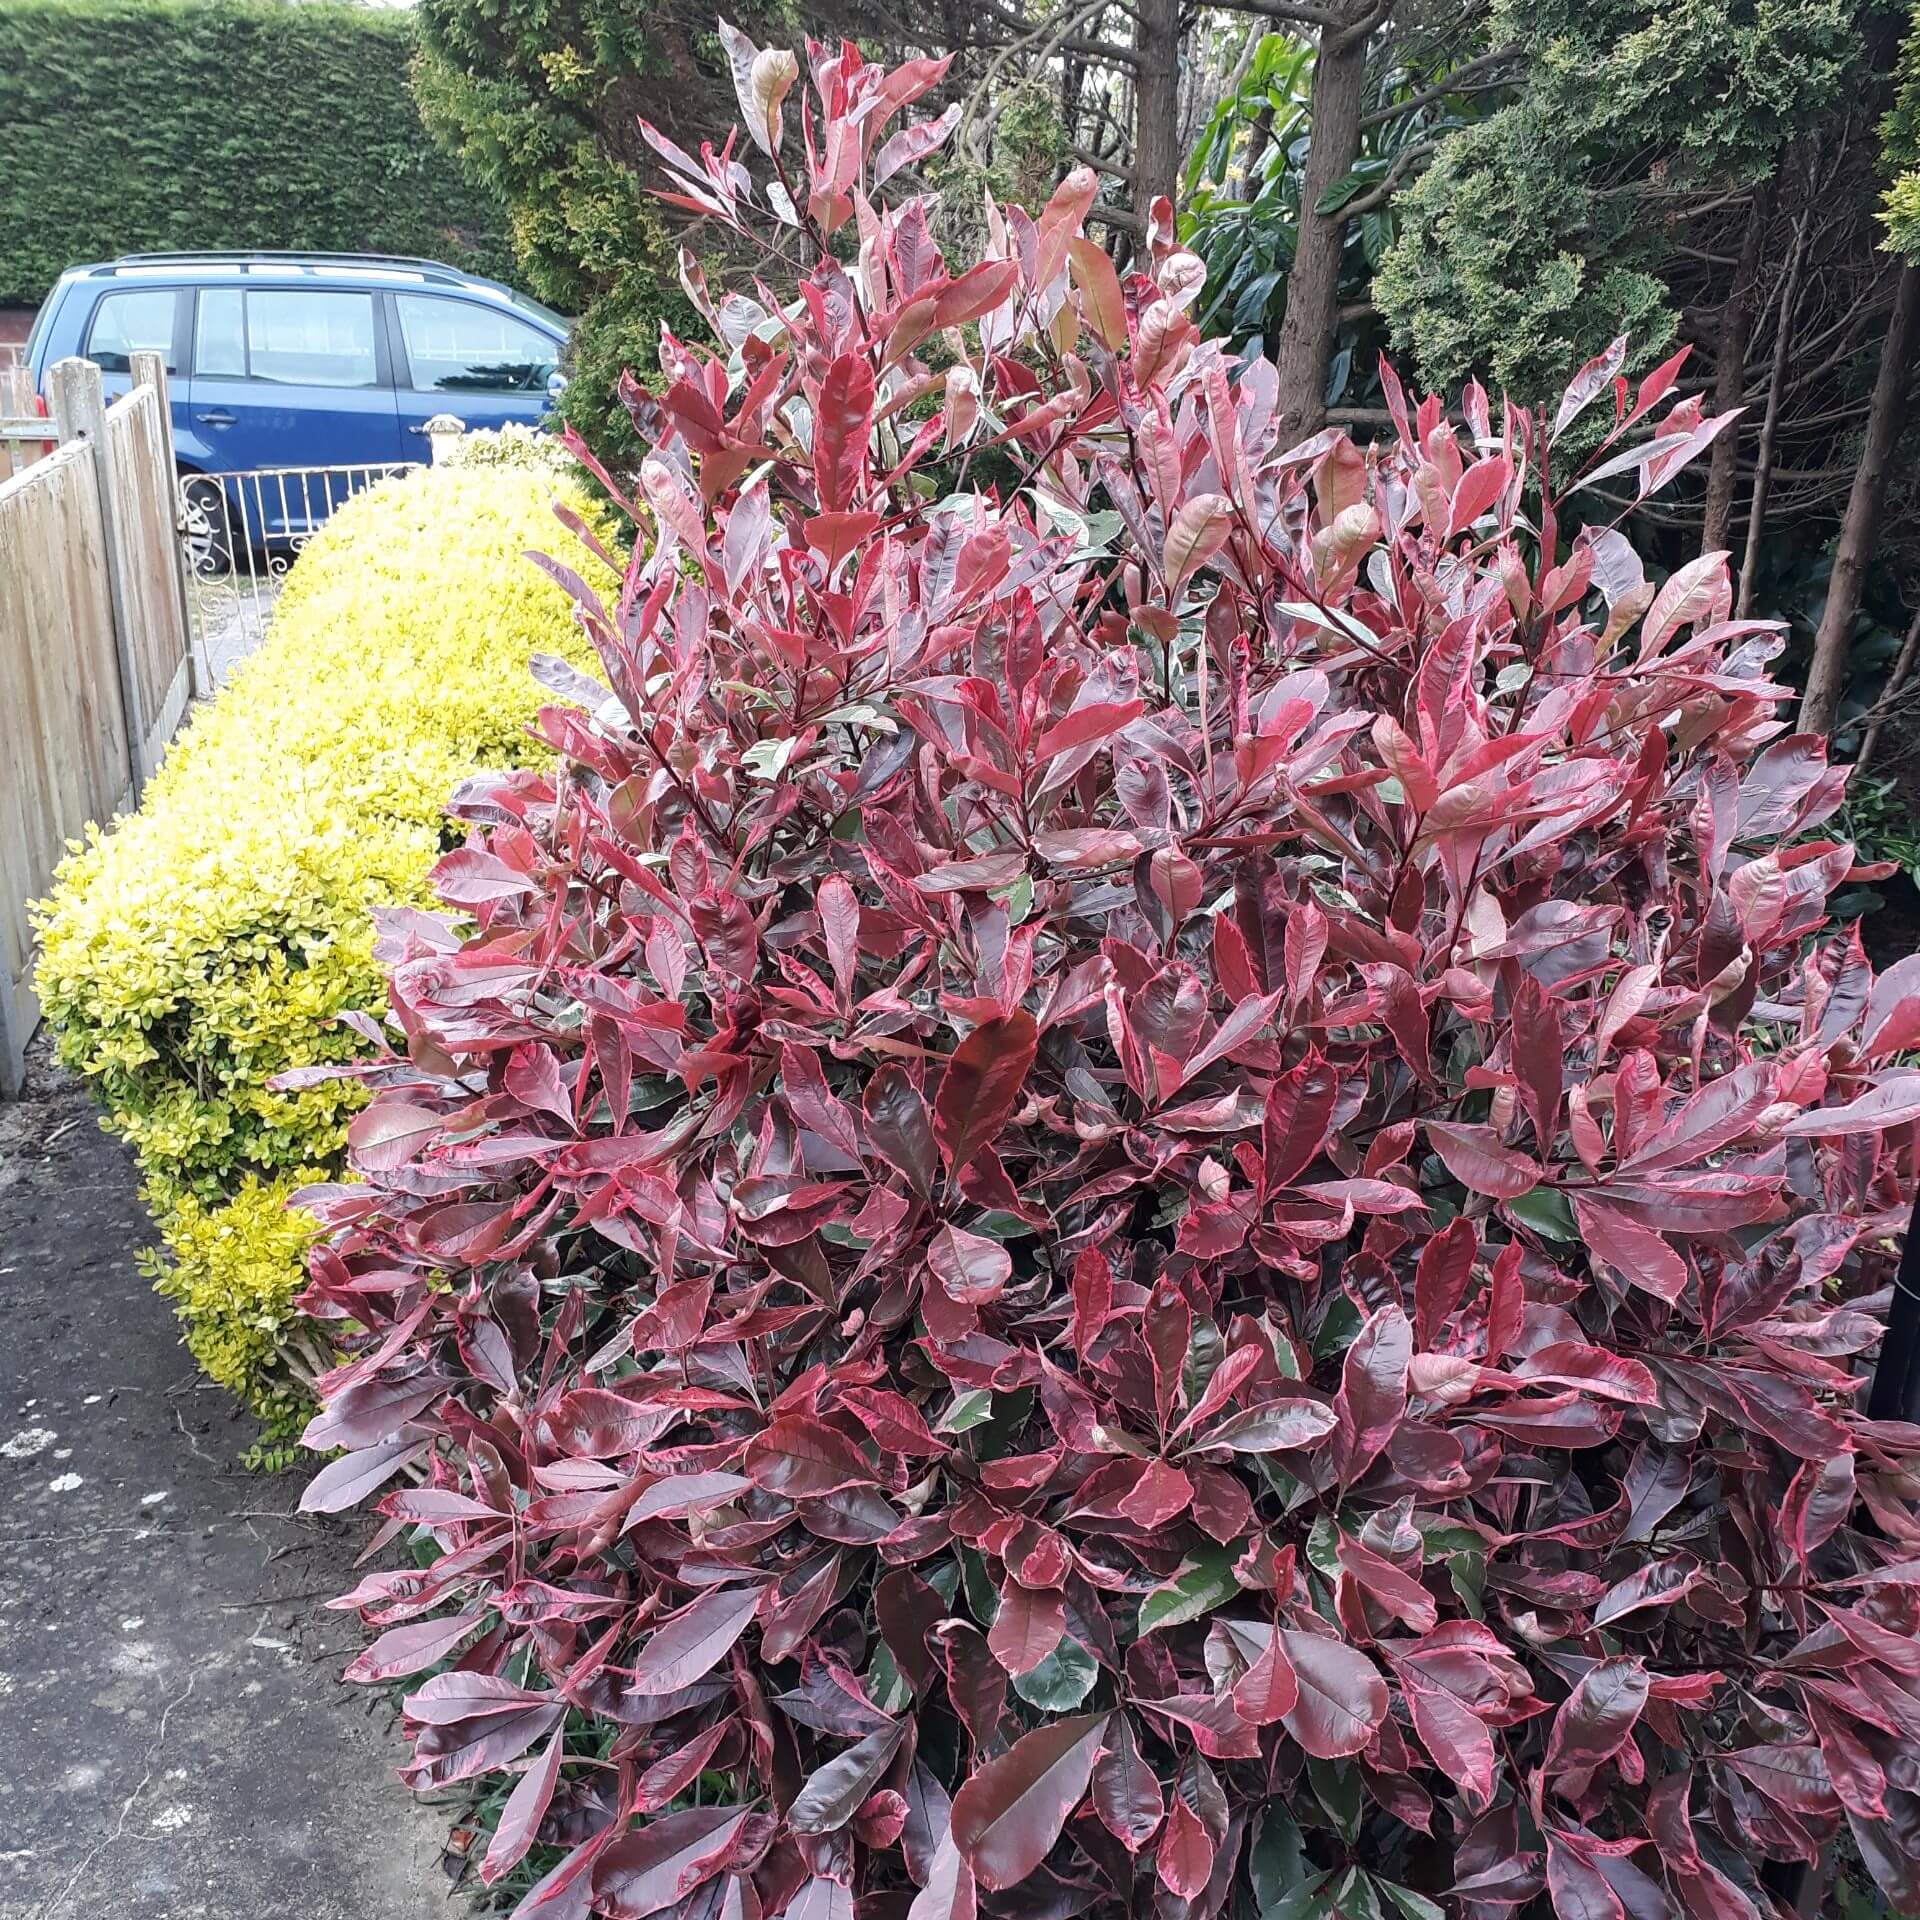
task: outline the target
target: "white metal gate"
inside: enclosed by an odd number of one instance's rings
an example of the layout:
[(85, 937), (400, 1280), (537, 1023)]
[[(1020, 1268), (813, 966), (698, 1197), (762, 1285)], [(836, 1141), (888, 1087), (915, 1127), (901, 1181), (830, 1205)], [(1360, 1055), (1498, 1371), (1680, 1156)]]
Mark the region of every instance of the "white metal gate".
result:
[(291, 564), (333, 510), (354, 493), (415, 463), (389, 463), (278, 468), (214, 475), (183, 473), (179, 480), (179, 517), (187, 566), (198, 682), (203, 691), (212, 692), (264, 637), (273, 603)]

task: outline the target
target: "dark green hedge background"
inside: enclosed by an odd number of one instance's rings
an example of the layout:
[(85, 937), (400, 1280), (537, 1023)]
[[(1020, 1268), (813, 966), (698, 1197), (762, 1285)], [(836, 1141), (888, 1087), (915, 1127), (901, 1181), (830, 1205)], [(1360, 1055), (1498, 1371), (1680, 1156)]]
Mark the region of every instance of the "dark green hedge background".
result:
[(464, 178), (422, 128), (407, 80), (415, 29), (408, 13), (277, 0), (0, 0), (0, 305), (36, 305), (65, 266), (131, 251), (195, 248), (305, 248), (423, 253), (472, 270), (508, 273), (504, 209)]

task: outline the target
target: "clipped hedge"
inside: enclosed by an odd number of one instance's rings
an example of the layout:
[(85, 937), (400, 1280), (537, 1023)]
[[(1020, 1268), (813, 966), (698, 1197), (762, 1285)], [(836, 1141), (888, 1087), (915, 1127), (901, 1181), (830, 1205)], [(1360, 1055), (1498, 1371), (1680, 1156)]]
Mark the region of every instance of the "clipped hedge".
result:
[(458, 831), (445, 820), (445, 797), (475, 769), (518, 763), (536, 752), (525, 732), (541, 698), (526, 663), (539, 650), (585, 658), (564, 594), (523, 557), (535, 546), (600, 579), (606, 570), (552, 518), (553, 499), (592, 514), (578, 486), (537, 463), (422, 469), (364, 492), (338, 511), (291, 572), (266, 642), (174, 745), (138, 813), (72, 851), (39, 913), (43, 946), (37, 984), (64, 1062), (91, 1079), (110, 1127), (132, 1142), (165, 1248), (153, 1264), (201, 1365), (280, 1430), (302, 1400), (282, 1361), (301, 1341), (292, 1307), (308, 1227), (282, 1205), (291, 1188), (338, 1166), (358, 1089), (331, 1079), (290, 1092), (270, 1088), (276, 1074), (353, 1058), (363, 1044), (341, 1015), (382, 1003), (371, 909), (431, 900), (424, 875)]
[(425, 253), (480, 271), (506, 271), (505, 212), (495, 195), (471, 182), (423, 129), (408, 83), (417, 34), (410, 13), (332, 4), (289, 5), (273, 0), (0, 0), (0, 305), (37, 303), (65, 266), (126, 251), (197, 247), (311, 248)]

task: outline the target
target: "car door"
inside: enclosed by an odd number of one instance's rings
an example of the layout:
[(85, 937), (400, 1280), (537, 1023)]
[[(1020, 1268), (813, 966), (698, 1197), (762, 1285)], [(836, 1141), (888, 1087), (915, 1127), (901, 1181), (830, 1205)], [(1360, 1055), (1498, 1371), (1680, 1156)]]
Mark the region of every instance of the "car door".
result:
[(403, 429), (419, 456), (427, 421), (449, 413), (470, 429), (494, 429), (509, 423), (535, 424), (549, 412), (562, 341), (506, 306), (433, 290), (392, 292), (398, 409)]
[(192, 431), (210, 472), (272, 474), (231, 488), (250, 539), (310, 532), (355, 482), (348, 476), (314, 470), (385, 467), (404, 458), (377, 294), (357, 287), (205, 286), (197, 296), (189, 412)]
[(135, 352), (151, 350), (164, 354), (176, 435), (187, 426), (188, 388), (180, 376), (180, 353), (188, 295), (181, 289), (166, 287), (135, 287), (110, 290), (97, 301), (89, 318), (82, 353), (101, 369), (103, 393), (109, 404), (130, 389), (132, 356)]

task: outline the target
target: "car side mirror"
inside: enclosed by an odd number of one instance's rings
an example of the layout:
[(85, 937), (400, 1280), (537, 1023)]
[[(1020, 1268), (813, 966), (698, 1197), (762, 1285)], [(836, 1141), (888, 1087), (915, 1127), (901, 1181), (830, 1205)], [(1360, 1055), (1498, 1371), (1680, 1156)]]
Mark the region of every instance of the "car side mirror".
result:
[(557, 402), (566, 391), (569, 383), (566, 374), (556, 369), (548, 375), (545, 388), (548, 398)]

